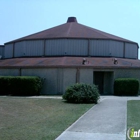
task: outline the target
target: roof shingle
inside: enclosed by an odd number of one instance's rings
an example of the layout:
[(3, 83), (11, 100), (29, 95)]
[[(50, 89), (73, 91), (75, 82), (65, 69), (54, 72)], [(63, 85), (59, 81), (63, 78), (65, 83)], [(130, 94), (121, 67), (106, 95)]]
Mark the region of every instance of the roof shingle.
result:
[(72, 20), (68, 20), (67, 23), (51, 28), (34, 34), (26, 36), (22, 38), (20, 38), (16, 40), (10, 41), (12, 42), (6, 42), (9, 43), (24, 40), (40, 39), (44, 39), (65, 38), (76, 38), (93, 39), (108, 39), (121, 41), (137, 43), (114, 35), (98, 30), (81, 24), (77, 23), (77, 20), (75, 19)]
[(0, 68), (16, 68), (27, 67), (25, 68), (32, 67), (77, 67), (94, 68), (99, 68), (97, 67), (104, 68), (140, 68), (140, 60), (130, 59), (117, 58), (118, 63), (116, 64), (114, 64), (114, 58), (110, 58), (94, 57), (85, 57), (86, 61), (87, 59), (87, 64), (85, 65), (82, 64), (83, 58), (84, 57), (46, 57), (42, 58), (16, 58), (10, 59), (0, 60)]

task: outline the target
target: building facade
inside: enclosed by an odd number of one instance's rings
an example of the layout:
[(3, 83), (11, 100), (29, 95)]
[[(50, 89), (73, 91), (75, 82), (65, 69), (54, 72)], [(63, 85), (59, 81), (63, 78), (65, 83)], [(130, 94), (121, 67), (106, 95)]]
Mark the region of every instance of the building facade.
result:
[(140, 68), (140, 62), (138, 59), (138, 49), (139, 47), (137, 43), (129, 40), (118, 37), (78, 23), (76, 17), (71, 17), (67, 19), (67, 23), (27, 36), (16, 40), (5, 43), (3, 49), (4, 47), (2, 59), (0, 61), (0, 75), (29, 76), (39, 76), (44, 79), (44, 83), (42, 91), (42, 94), (53, 95), (59, 95), (64, 93), (66, 88), (70, 85), (76, 83), (83, 83), (94, 84), (98, 85), (101, 94), (106, 95), (113, 95), (113, 90), (114, 80), (117, 78), (138, 78), (140, 81), (140, 76), (139, 72)]

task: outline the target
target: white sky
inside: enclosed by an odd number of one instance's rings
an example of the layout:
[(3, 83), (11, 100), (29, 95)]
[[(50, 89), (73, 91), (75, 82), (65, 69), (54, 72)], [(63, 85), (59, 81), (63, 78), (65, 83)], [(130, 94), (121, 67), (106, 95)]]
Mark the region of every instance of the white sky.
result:
[(44, 30), (61, 24), (66, 23), (68, 17), (73, 16), (77, 17), (78, 22), (87, 26), (101, 30), (124, 38), (136, 42), (140, 45), (140, 0), (0, 0), (0, 45), (18, 38)]

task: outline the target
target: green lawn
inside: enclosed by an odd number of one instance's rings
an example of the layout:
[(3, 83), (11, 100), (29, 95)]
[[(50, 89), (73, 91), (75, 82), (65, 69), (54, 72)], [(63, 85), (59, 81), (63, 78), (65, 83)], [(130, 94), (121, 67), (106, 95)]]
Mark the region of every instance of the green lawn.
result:
[[(134, 131), (138, 131), (140, 128), (140, 100), (130, 100), (132, 101), (128, 101), (127, 104), (127, 130), (130, 128), (134, 128)], [(136, 140), (140, 139), (140, 138), (132, 138), (132, 140)]]
[(3, 98), (5, 97), (0, 97), (0, 140), (53, 140), (59, 135), (69, 126), (75, 121), (83, 114), (90, 109), (93, 105), (94, 104), (69, 104), (64, 102), (63, 103), (61, 99), (39, 99), (23, 98), (9, 97)]

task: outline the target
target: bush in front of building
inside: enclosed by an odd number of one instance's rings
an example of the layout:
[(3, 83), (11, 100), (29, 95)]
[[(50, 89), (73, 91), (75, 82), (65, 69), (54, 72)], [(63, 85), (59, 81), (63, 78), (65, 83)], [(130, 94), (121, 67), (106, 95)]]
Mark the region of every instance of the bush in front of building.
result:
[(139, 80), (134, 78), (119, 78), (115, 80), (114, 85), (114, 93), (115, 95), (124, 96), (137, 96), (138, 95), (139, 85)]
[(65, 94), (62, 95), (64, 96), (62, 96), (64, 100), (68, 101), (66, 102), (75, 103), (93, 103), (97, 104), (100, 97), (99, 91), (97, 86), (93, 85), (83, 84), (77, 83), (75, 84), (70, 86), (66, 89)]
[(39, 95), (42, 87), (42, 82), (41, 78), (40, 78), (36, 76), (0, 76), (0, 95), (6, 95), (23, 96), (28, 96)]
[(0, 76), (0, 95), (8, 95), (9, 93), (9, 89), (10, 91), (9, 86), (9, 80), (10, 76)]

